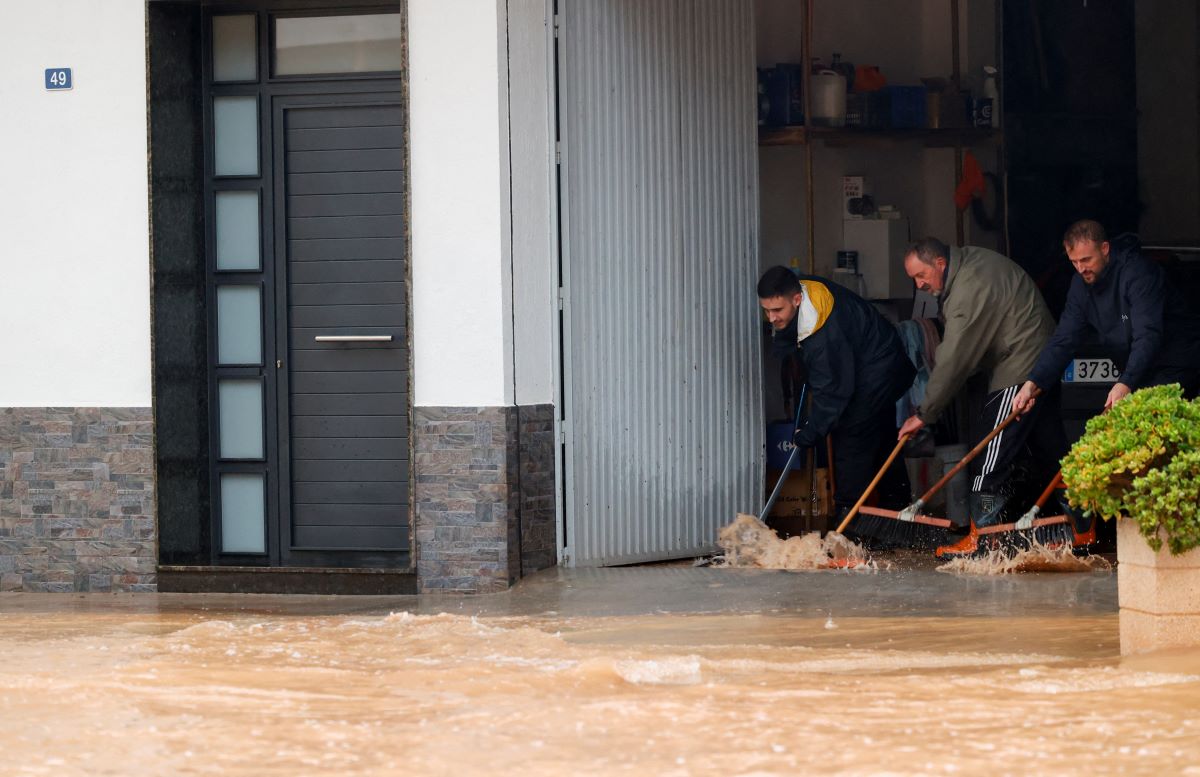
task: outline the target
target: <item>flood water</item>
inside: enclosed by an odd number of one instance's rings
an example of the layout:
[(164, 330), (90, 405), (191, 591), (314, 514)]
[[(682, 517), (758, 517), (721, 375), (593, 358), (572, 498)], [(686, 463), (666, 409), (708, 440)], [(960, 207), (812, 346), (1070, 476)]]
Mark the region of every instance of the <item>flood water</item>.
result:
[(160, 595), (0, 595), (0, 773), (59, 775), (208, 774), (223, 775), (520, 773), (525, 774), (1200, 774), (1200, 651), (1120, 659), (1113, 573), (972, 580), (929, 571), (788, 573), (736, 570), (648, 569), (554, 572), (538, 576), (505, 595), (465, 598), (371, 598)]

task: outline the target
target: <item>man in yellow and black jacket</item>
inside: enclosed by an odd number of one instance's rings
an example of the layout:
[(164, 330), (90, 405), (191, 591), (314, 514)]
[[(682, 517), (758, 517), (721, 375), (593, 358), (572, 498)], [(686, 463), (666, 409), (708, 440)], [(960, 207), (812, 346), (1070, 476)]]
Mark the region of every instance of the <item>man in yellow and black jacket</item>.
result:
[[(885, 460), (894, 443), (896, 428), (895, 403), (911, 385), (916, 373), (892, 324), (868, 302), (837, 284), (815, 276), (797, 275), (784, 266), (775, 266), (764, 273), (756, 287), (761, 304), (773, 329), (773, 340), (785, 350), (797, 349), (807, 374), (807, 382), (812, 399), (807, 417), (795, 433), (796, 445), (812, 447), (831, 434), (832, 438), (835, 491), (834, 498), (839, 517), (851, 508)], [(884, 500), (909, 500), (908, 480), (902, 466), (893, 466), (878, 489)]]

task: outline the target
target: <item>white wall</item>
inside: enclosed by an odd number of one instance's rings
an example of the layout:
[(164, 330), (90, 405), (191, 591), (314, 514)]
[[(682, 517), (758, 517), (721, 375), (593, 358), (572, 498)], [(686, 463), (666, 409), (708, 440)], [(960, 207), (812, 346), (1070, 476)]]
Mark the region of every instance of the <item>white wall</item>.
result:
[[(150, 302), (144, 3), (140, 0), (42, 0), (0, 4), (0, 182), (0, 406), (81, 406), (148, 407), (151, 403)], [(49, 92), (44, 89), (44, 68), (72, 67), (74, 90)]]
[(418, 406), (503, 406), (514, 402), (511, 297), (509, 171), (506, 78), (500, 78), (505, 67), (503, 0), (409, 0), (411, 235), (412, 239), (414, 404)]

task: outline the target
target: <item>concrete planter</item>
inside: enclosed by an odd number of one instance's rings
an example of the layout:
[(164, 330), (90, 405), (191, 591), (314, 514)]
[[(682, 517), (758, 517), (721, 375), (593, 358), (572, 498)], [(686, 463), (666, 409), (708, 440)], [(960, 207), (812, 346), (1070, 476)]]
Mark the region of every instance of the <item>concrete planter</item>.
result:
[(1168, 648), (1200, 645), (1200, 547), (1174, 557), (1167, 548), (1164, 535), (1162, 549), (1156, 553), (1148, 546), (1135, 521), (1119, 518), (1117, 526), (1118, 574), (1118, 591), (1120, 611), (1120, 636), (1122, 653), (1126, 655)]

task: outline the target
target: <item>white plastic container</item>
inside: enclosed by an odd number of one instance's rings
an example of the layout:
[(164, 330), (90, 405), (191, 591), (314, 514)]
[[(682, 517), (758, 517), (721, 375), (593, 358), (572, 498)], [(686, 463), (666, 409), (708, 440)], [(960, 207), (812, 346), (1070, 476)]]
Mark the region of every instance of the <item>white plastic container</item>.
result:
[(982, 97), (991, 99), (991, 124), (992, 128), (1000, 128), (1000, 114), (1001, 110), (999, 94), (995, 78), (998, 68), (988, 65), (983, 68), (985, 76), (982, 88)]
[(810, 77), (812, 122), (813, 126), (844, 127), (846, 118), (846, 95), (847, 87), (845, 75), (829, 70), (823, 70)]

